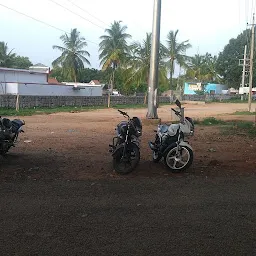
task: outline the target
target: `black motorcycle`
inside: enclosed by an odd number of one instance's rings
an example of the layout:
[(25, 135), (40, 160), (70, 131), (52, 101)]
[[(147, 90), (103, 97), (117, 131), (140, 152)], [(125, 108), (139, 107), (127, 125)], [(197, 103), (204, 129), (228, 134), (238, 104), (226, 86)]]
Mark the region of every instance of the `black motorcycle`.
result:
[(128, 118), (128, 121), (122, 121), (117, 125), (116, 129), (117, 135), (113, 139), (113, 144), (109, 145), (110, 149), (109, 151), (112, 152), (113, 160), (113, 166), (115, 171), (120, 174), (127, 174), (134, 170), (134, 169), (138, 164), (140, 160), (140, 149), (139, 145), (140, 143), (139, 138), (142, 134), (142, 124), (141, 120), (137, 117), (130, 118), (127, 113), (120, 110), (118, 110), (123, 116)]
[(4, 155), (8, 152), (11, 147), (15, 147), (15, 144), (18, 138), (19, 134), (20, 133), (25, 131), (22, 130), (22, 126), (25, 125), (25, 122), (21, 120), (17, 119), (11, 120), (7, 118), (2, 118), (0, 115), (0, 155)]

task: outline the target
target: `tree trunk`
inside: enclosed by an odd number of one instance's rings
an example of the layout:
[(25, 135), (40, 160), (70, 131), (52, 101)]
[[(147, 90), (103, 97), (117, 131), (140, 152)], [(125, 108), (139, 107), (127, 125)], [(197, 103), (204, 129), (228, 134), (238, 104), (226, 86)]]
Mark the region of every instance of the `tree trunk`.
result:
[(171, 59), (170, 68), (170, 90), (174, 89), (173, 88), (173, 84), (172, 81), (173, 73), (174, 65), (174, 61), (175, 60)]
[(110, 107), (111, 101), (111, 96), (113, 92), (114, 85), (115, 71), (115, 67), (111, 76), (111, 81), (110, 79), (111, 83), (111, 86), (110, 91), (108, 97), (108, 109)]
[(145, 92), (144, 101), (144, 105), (148, 104), (147, 103), (147, 92)]

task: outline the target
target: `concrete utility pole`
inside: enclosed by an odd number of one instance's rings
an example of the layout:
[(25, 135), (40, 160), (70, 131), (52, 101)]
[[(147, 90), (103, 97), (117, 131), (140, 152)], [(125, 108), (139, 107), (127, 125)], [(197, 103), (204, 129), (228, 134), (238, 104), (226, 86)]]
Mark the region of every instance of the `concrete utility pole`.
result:
[(252, 94), (252, 90), (253, 74), (253, 65), (254, 49), (254, 45), (255, 29), (255, 23), (254, 25), (255, 18), (255, 14), (253, 14), (252, 32), (251, 44), (250, 61), (250, 72), (249, 87), (249, 91), (248, 106), (248, 110), (250, 113), (251, 109)]
[[(245, 45), (244, 52), (243, 65), (242, 63), (243, 67), (242, 76), (242, 80), (241, 87), (244, 88), (245, 84), (245, 78), (247, 59), (247, 45)], [(243, 93), (241, 96), (241, 100), (243, 100), (243, 95), (244, 97)]]
[(148, 85), (148, 109), (147, 118), (150, 119), (156, 119), (158, 118), (157, 111), (157, 94), (158, 80), (159, 58), (160, 35), (160, 31), (161, 11), (161, 0), (154, 0), (153, 22), (152, 35), (151, 55), (150, 64), (149, 84)]

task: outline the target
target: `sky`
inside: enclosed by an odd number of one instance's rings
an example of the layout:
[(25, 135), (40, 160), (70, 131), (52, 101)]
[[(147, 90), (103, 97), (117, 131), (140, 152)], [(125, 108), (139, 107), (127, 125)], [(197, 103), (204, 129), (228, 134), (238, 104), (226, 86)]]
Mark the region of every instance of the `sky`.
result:
[[(64, 0), (0, 0), (0, 40), (7, 42), (9, 48), (19, 55), (26, 56), (35, 64), (40, 63), (51, 67), (52, 61), (58, 57), (61, 53), (51, 47), (54, 45), (63, 45), (59, 37), (64, 33), (63, 31), (69, 32), (73, 28), (77, 28), (86, 39), (88, 43), (87, 51), (91, 54), (89, 59), (91, 63), (92, 68), (100, 69), (100, 65), (98, 47), (100, 41), (99, 37), (104, 34), (104, 29), (108, 27), (114, 20), (118, 21), (120, 20), (128, 27), (127, 32), (132, 35), (132, 41), (142, 41), (145, 37), (146, 33), (152, 31), (152, 21), (154, 0)], [(171, 30), (179, 29), (178, 38), (179, 41), (189, 40), (193, 47), (187, 51), (187, 55), (202, 54), (208, 52), (214, 55), (220, 53), (231, 38), (237, 37), (246, 27), (246, 23), (252, 23), (252, 14), (256, 6), (256, 0), (216, 0), (212, 1), (208, 0), (162, 0), (161, 25), (161, 42), (165, 44), (167, 34)], [(57, 29), (47, 26), (6, 8), (1, 5), (4, 5), (56, 27)], [(75, 13), (71, 13), (55, 3), (60, 4)]]

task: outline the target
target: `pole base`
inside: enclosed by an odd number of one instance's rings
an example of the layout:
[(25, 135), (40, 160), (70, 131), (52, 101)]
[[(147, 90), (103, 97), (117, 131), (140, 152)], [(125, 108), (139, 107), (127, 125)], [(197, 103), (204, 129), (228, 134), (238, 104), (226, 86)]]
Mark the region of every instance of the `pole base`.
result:
[(143, 119), (142, 121), (143, 125), (156, 125), (161, 124), (161, 119), (159, 118), (151, 119), (153, 118), (150, 119), (146, 118), (148, 119)]

